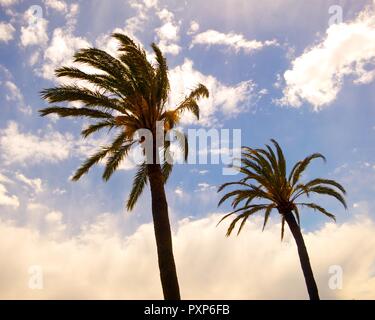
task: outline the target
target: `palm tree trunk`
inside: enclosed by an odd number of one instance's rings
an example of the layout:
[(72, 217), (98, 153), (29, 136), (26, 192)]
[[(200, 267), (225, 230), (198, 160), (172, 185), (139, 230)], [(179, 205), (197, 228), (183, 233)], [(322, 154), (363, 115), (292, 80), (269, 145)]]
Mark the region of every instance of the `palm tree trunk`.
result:
[(152, 211), (157, 250), (160, 275), (164, 297), (165, 300), (180, 300), (180, 294), (176, 268), (173, 254), (171, 230), (168, 213), (168, 208), (164, 186), (164, 178), (162, 174), (160, 164), (148, 164), (148, 174), (150, 183), (152, 200)]
[(303, 237), (301, 231), (300, 227), (297, 223), (296, 220), (291, 212), (284, 214), (285, 219), (292, 233), (297, 245), (300, 262), (303, 272), (310, 300), (320, 300), (316, 283), (314, 277), (308, 254)]

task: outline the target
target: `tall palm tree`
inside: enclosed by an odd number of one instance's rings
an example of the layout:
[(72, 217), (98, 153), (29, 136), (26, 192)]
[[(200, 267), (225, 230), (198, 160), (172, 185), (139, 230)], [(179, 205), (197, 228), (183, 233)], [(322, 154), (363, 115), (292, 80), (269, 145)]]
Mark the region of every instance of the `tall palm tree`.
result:
[[(99, 147), (98, 152), (89, 157), (74, 174), (72, 180), (77, 181), (95, 164), (106, 160), (103, 178), (106, 182), (110, 178), (121, 162), (128, 154), (133, 145), (140, 144), (144, 150), (145, 136), (136, 138), (137, 129), (148, 129), (152, 134), (152, 154), (142, 164), (138, 165), (130, 194), (126, 205), (128, 210), (132, 210), (147, 183), (150, 183), (152, 203), (152, 212), (157, 248), (159, 267), (164, 299), (180, 300), (180, 293), (172, 246), (172, 241), (166, 196), (164, 186), (170, 174), (173, 165), (171, 160), (173, 156), (169, 150), (170, 142), (166, 141), (161, 147), (156, 142), (157, 123), (163, 121), (162, 134), (165, 135), (178, 124), (185, 111), (190, 111), (199, 119), (199, 107), (197, 102), (200, 98), (210, 96), (207, 88), (199, 83), (182, 102), (173, 109), (167, 109), (167, 101), (170, 90), (167, 63), (157, 44), (152, 44), (155, 60), (152, 64), (147, 58), (146, 51), (124, 34), (116, 33), (111, 35), (118, 41), (118, 56), (115, 57), (97, 48), (82, 49), (75, 53), (74, 62), (90, 66), (96, 69), (97, 73), (86, 73), (75, 67), (61, 67), (56, 70), (56, 76), (72, 78), (81, 84), (63, 85), (43, 90), (40, 95), (51, 104), (76, 101), (84, 105), (78, 108), (72, 107), (52, 106), (40, 110), (41, 116), (53, 114), (63, 117), (85, 117), (94, 121), (81, 132), (84, 139), (101, 129), (117, 129), (118, 133), (110, 145)], [(168, 157), (169, 161), (160, 161), (159, 146), (164, 152), (164, 156)], [(187, 157), (187, 140), (185, 136), (183, 147), (185, 151), (185, 161)], [(88, 83), (92, 86), (83, 86)]]
[(327, 195), (335, 198), (347, 208), (344, 196), (346, 192), (340, 184), (333, 180), (319, 178), (306, 182), (301, 182), (301, 176), (313, 159), (321, 158), (325, 160), (323, 155), (315, 153), (296, 163), (287, 177), (286, 161), (282, 150), (276, 140), (271, 140), (275, 147), (275, 152), (268, 144), (265, 149), (254, 149), (247, 147), (243, 147), (241, 162), (241, 166), (236, 169), (245, 176), (239, 181), (226, 183), (220, 186), (218, 192), (230, 186), (241, 187), (224, 195), (219, 202), (219, 206), (227, 200), (233, 197), (232, 206), (234, 211), (224, 216), (219, 223), (233, 214), (237, 214), (236, 218), (230, 223), (226, 236), (230, 236), (238, 221), (242, 220), (238, 231), (238, 235), (249, 217), (257, 212), (264, 211), (264, 218), (263, 231), (273, 209), (278, 211), (281, 217), (281, 240), (283, 239), (285, 222), (288, 224), (297, 245), (300, 260), (310, 300), (319, 300), (318, 289), (313, 274), (309, 258), (300, 227), (300, 220), (299, 207), (307, 207), (319, 212), (335, 220), (335, 216), (319, 205), (311, 202), (301, 202), (300, 197), (315, 194)]

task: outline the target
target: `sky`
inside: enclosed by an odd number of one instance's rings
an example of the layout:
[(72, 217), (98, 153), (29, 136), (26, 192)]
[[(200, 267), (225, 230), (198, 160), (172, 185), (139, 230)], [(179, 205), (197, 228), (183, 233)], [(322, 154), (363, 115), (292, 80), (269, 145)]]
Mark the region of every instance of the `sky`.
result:
[[(80, 163), (108, 140), (108, 135), (102, 133), (83, 141), (79, 134), (88, 121), (39, 117), (38, 110), (46, 106), (38, 94), (42, 89), (65, 83), (54, 75), (55, 68), (72, 64), (72, 55), (80, 48), (95, 46), (116, 55), (116, 44), (109, 36), (113, 31), (126, 33), (151, 53), (150, 43), (156, 42), (167, 57), (171, 84), (170, 106), (176, 105), (199, 81), (208, 87), (211, 98), (200, 101), (201, 115), (199, 122), (184, 117), (182, 128), (223, 129), (241, 129), (241, 144), (261, 148), (274, 137), (284, 149), (289, 168), (297, 161), (314, 152), (321, 152), (327, 157), (327, 163), (315, 161), (303, 178), (328, 177), (342, 183), (347, 190), (348, 211), (332, 200), (319, 198), (320, 203), (336, 215), (337, 224), (314, 212), (303, 210), (301, 221), (321, 296), (328, 299), (375, 299), (375, 200), (375, 144), (375, 0), (322, 0), (308, 1), (286, 0), (209, 0), (205, 1), (151, 0), (66, 1), (60, 0), (0, 0), (0, 257), (0, 298), (78, 298), (146, 299), (162, 297), (157, 267), (156, 249), (153, 236), (149, 189), (145, 191), (132, 212), (126, 212), (125, 205), (135, 171), (132, 161), (125, 161), (107, 184), (100, 179), (104, 166), (98, 165), (77, 183), (69, 179)], [(174, 249), (183, 298), (258, 299), (307, 299), (295, 243), (288, 232), (284, 241), (280, 243), (280, 219), (275, 212), (267, 229), (261, 232), (262, 216), (249, 221), (239, 237), (225, 238), (225, 224), (215, 227), (221, 217), (230, 210), (229, 206), (218, 207), (217, 186), (234, 178), (221, 173), (225, 163), (176, 165), (166, 188), (174, 241)], [(329, 288), (331, 266), (339, 266), (343, 271), (342, 289)], [(43, 286), (37, 289), (29, 285), (34, 270), (42, 270)], [(220, 147), (212, 145), (212, 153)]]

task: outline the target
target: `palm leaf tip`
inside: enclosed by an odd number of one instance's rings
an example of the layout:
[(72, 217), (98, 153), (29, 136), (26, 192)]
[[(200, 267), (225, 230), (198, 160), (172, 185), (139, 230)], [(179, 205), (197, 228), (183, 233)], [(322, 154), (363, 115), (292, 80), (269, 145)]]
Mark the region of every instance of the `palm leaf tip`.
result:
[(128, 211), (131, 211), (134, 207), (142, 193), (146, 185), (148, 180), (147, 173), (147, 166), (144, 162), (144, 164), (138, 166), (138, 169), (135, 175), (133, 182), (132, 189), (131, 191), (128, 199), (126, 205)]
[(206, 86), (200, 83), (199, 83), (197, 87), (193, 90), (192, 94), (198, 98), (209, 98), (209, 91)]

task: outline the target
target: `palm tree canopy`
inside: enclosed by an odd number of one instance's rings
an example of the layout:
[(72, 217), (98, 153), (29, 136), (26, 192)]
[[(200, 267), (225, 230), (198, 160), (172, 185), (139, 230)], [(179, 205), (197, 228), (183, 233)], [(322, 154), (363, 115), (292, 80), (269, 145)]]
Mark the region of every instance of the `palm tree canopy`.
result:
[(342, 185), (333, 180), (318, 178), (305, 182), (301, 182), (301, 177), (312, 161), (319, 158), (325, 161), (325, 157), (321, 154), (315, 153), (296, 163), (289, 174), (287, 175), (286, 161), (282, 149), (275, 140), (271, 140), (274, 148), (266, 144), (266, 149), (254, 149), (247, 147), (242, 148), (241, 166), (235, 168), (245, 177), (238, 181), (225, 183), (219, 187), (218, 192), (222, 191), (228, 187), (236, 187), (240, 188), (229, 192), (224, 195), (219, 202), (219, 206), (227, 200), (232, 199), (232, 206), (234, 210), (222, 218), (220, 222), (236, 213), (237, 216), (230, 225), (227, 232), (227, 237), (231, 234), (237, 223), (242, 219), (238, 232), (239, 235), (248, 218), (255, 213), (264, 211), (264, 218), (263, 231), (272, 212), (275, 208), (281, 214), (282, 224), (281, 239), (283, 239), (285, 219), (283, 215), (292, 212), (300, 225), (299, 207), (307, 207), (319, 212), (335, 220), (335, 216), (322, 207), (315, 203), (309, 202), (300, 202), (300, 197), (305, 196), (309, 197), (312, 194), (328, 195), (335, 198), (347, 209), (347, 205), (344, 196), (346, 192)]
[[(173, 109), (167, 110), (167, 102), (170, 90), (167, 62), (156, 43), (151, 45), (155, 56), (155, 62), (151, 63), (147, 58), (146, 51), (124, 34), (116, 33), (111, 35), (119, 42), (117, 58), (102, 50), (95, 48), (80, 49), (74, 56), (74, 62), (86, 65), (98, 71), (94, 73), (87, 73), (75, 67), (62, 66), (55, 71), (57, 77), (66, 77), (90, 84), (90, 88), (78, 85), (63, 85), (43, 90), (40, 95), (51, 104), (56, 104), (64, 102), (79, 102), (84, 106), (77, 108), (73, 107), (51, 106), (40, 110), (41, 116), (55, 114), (61, 117), (85, 117), (93, 122), (81, 132), (83, 139), (102, 129), (117, 129), (118, 133), (111, 144), (101, 147), (97, 152), (87, 159), (75, 173), (72, 180), (77, 181), (95, 164), (106, 159), (103, 179), (107, 181), (128, 153), (134, 144), (144, 142), (133, 137), (138, 129), (148, 129), (155, 135), (157, 121), (164, 121), (164, 135), (169, 130), (177, 126), (184, 111), (191, 111), (199, 120), (199, 107), (197, 102), (200, 98), (210, 96), (206, 86), (200, 84), (187, 95), (183, 101)], [(129, 211), (133, 208), (148, 181), (146, 164), (140, 164), (138, 168), (127, 204)], [(172, 169), (172, 164), (165, 161), (162, 165), (162, 170), (166, 181)], [(164, 149), (167, 153), (169, 142), (165, 143)], [(185, 159), (187, 155), (187, 145), (185, 151)]]

